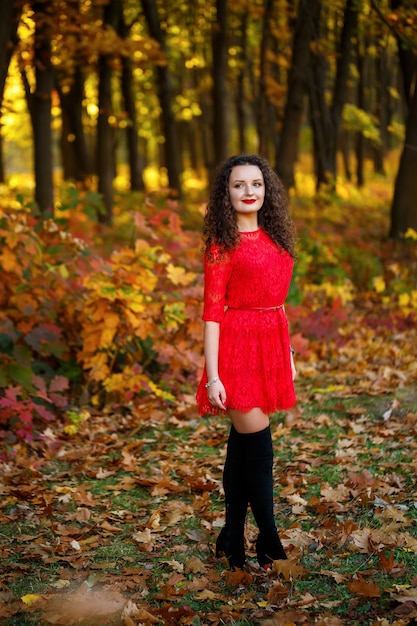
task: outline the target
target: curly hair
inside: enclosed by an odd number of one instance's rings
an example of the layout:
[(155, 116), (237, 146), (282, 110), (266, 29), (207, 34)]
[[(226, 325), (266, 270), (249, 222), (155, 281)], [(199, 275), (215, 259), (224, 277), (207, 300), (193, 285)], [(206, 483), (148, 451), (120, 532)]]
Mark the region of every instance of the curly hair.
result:
[(250, 154), (231, 156), (218, 169), (212, 187), (206, 210), (202, 232), (204, 245), (203, 250), (207, 252), (212, 245), (218, 245), (222, 252), (232, 251), (240, 242), (236, 213), (231, 203), (228, 189), (231, 172), (234, 167), (244, 165), (255, 165), (262, 171), (265, 187), (265, 196), (263, 205), (259, 211), (258, 216), (259, 225), (271, 238), (278, 245), (287, 251), (295, 259), (295, 230), (288, 211), (288, 197), (285, 189), (281, 181), (266, 160), (258, 155)]

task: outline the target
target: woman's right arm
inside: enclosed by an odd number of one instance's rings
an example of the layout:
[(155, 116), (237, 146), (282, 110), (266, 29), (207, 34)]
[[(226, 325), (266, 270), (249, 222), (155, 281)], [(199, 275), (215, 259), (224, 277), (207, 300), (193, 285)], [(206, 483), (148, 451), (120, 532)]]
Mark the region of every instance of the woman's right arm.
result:
[[(208, 379), (209, 382), (219, 377), (218, 366), (220, 323), (213, 321), (204, 321), (204, 353)], [(222, 382), (219, 378), (207, 388), (208, 398), (211, 404), (216, 407), (226, 411), (226, 393)]]

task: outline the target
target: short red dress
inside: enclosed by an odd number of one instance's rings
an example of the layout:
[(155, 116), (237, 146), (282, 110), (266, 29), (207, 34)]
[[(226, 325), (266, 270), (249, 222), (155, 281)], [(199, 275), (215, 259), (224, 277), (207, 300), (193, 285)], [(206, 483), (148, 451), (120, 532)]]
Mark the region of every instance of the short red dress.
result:
[[(293, 268), (293, 261), (290, 255), (276, 244), (262, 228), (252, 232), (240, 233), (241, 240), (237, 248), (222, 255), (218, 246), (212, 246), (210, 260), (206, 253), (204, 264), (204, 305), (203, 320), (220, 322), (219, 357), (219, 376), (226, 390), (226, 406), (243, 412), (259, 406), (265, 414), (290, 408), (295, 404), (296, 399), (291, 370), (289, 333), (284, 304), (290, 285)], [(209, 404), (206, 387), (207, 373), (205, 368), (198, 388), (196, 398), (200, 415), (225, 413)]]

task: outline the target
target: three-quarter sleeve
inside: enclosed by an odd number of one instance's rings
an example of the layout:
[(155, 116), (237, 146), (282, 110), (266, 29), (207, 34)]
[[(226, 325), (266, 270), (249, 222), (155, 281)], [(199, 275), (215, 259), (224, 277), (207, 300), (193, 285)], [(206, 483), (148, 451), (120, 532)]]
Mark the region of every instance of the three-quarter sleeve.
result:
[(230, 253), (220, 254), (220, 250), (217, 247), (210, 250), (210, 254), (206, 254), (204, 260), (204, 309), (202, 319), (205, 321), (210, 321), (221, 322), (223, 318), (225, 309), (225, 300), (227, 291), (227, 287), (232, 270), (232, 258)]

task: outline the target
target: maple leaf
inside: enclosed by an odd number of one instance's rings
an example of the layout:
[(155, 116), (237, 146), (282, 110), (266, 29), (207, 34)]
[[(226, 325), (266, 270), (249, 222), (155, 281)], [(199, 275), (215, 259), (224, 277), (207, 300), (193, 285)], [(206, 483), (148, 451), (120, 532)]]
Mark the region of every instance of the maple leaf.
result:
[(185, 573), (203, 573), (206, 571), (206, 567), (198, 557), (194, 556), (185, 563), (184, 568)]
[(366, 597), (372, 598), (381, 597), (381, 590), (379, 586), (372, 582), (366, 582), (360, 575), (357, 580), (347, 583), (347, 586), (352, 593)]
[(273, 573), (278, 576), (282, 576), (286, 580), (290, 580), (299, 579), (303, 577), (307, 572), (307, 571), (302, 565), (298, 565), (295, 561), (289, 560), (277, 560), (273, 561), (272, 568)]
[(274, 581), (272, 587), (268, 591), (266, 598), (268, 604), (279, 604), (289, 596), (289, 590), (280, 582)]
[(252, 583), (253, 577), (247, 572), (243, 570), (237, 569), (234, 571), (228, 570), (225, 572), (226, 584), (231, 587), (236, 587), (241, 585), (246, 586)]
[(187, 272), (183, 267), (175, 266), (171, 263), (167, 265), (167, 274), (172, 283), (176, 285), (181, 285), (185, 286), (189, 284), (196, 278), (196, 274), (192, 272)]

